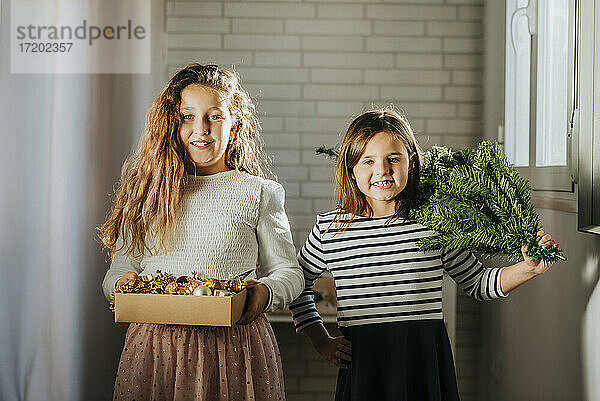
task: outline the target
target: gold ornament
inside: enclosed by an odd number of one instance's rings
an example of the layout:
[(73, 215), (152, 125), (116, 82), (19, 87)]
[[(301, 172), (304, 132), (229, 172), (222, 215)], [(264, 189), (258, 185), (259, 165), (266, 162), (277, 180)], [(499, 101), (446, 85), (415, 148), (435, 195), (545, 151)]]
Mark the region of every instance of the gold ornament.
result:
[(175, 282), (171, 282), (165, 287), (164, 291), (166, 294), (170, 294), (173, 295), (178, 293), (178, 284)]
[(190, 283), (180, 284), (179, 285), (183, 292), (183, 295), (192, 295), (193, 292), (197, 285), (191, 282)]
[(214, 296), (224, 297), (226, 296), (230, 296), (234, 295), (233, 293), (228, 291), (222, 290), (215, 290), (213, 293)]
[(242, 281), (240, 277), (239, 276), (232, 279), (228, 279), (225, 284), (224, 287), (227, 291), (235, 293), (237, 293), (241, 291), (245, 288), (246, 288), (246, 283)]
[(210, 288), (206, 286), (202, 285), (199, 285), (194, 289), (192, 294), (195, 296), (208, 296), (212, 295), (212, 292)]
[(224, 288), (224, 287), (223, 283), (219, 280), (214, 278), (211, 278), (204, 281), (203, 284), (204, 285), (210, 288), (213, 292), (213, 294), (215, 290), (220, 290)]
[(109, 305), (110, 309), (114, 311), (114, 293), (131, 293), (154, 294), (187, 295), (202, 296), (206, 295), (221, 296), (232, 296), (246, 288), (247, 284), (244, 280), (253, 270), (248, 271), (228, 280), (221, 280), (214, 278), (202, 280), (196, 271), (192, 272), (190, 276), (184, 276), (176, 277), (172, 274), (157, 270), (156, 273), (140, 276), (135, 280), (122, 285), (113, 292)]
[(188, 276), (181, 276), (177, 278), (176, 282), (180, 284), (184, 284), (192, 281), (193, 279), (192, 277)]

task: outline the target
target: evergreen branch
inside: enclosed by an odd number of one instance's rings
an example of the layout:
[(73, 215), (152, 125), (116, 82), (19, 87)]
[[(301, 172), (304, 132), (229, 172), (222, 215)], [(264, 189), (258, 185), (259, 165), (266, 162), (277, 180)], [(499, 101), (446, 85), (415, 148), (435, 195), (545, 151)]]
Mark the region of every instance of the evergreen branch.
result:
[[(511, 261), (516, 261), (522, 259), (521, 248), (524, 243), (529, 245), (528, 254), (535, 259), (550, 262), (565, 259), (562, 251), (554, 247), (542, 248), (537, 244), (536, 235), (540, 228), (539, 217), (531, 200), (527, 182), (501, 152), (496, 143), (483, 142), (475, 149), (465, 149), (457, 151), (441, 146), (435, 146), (423, 155), (423, 165), (417, 206), (410, 211), (409, 218), (413, 219), (437, 233), (437, 235), (420, 239), (420, 249), (424, 251), (447, 249), (468, 248), (487, 257), (501, 256)], [(338, 149), (322, 146), (316, 149), (317, 154), (324, 154), (333, 159), (338, 158)]]
[(330, 158), (336, 160), (340, 152), (335, 147), (331, 148), (326, 147), (325, 145), (321, 145), (320, 147), (315, 148), (316, 155), (317, 154), (321, 154), (325, 155)]

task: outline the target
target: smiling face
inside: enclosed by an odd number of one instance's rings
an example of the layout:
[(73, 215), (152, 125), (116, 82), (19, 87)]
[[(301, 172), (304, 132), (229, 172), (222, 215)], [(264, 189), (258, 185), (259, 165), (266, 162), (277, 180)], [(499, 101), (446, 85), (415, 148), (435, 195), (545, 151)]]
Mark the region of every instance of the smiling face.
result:
[(186, 171), (191, 174), (208, 175), (229, 170), (225, 162), (225, 155), (229, 141), (233, 138), (234, 122), (230, 114), (228, 105), (222, 94), (215, 89), (197, 84), (192, 84), (184, 88), (181, 92), (181, 99), (180, 112), (183, 120), (180, 130), (180, 137), (189, 157), (196, 165), (186, 163)]
[(373, 217), (380, 217), (389, 216), (395, 214), (395, 199), (407, 185), (410, 161), (409, 154), (402, 140), (392, 133), (384, 131), (376, 134), (368, 141), (364, 151), (357, 163), (353, 168), (353, 175), (359, 189), (365, 196), (374, 213)]

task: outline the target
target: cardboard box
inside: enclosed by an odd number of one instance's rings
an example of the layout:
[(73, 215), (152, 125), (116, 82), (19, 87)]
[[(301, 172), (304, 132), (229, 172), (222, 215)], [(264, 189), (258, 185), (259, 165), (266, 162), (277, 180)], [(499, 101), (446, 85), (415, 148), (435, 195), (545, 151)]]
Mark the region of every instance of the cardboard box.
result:
[(115, 322), (127, 322), (173, 324), (212, 326), (233, 326), (240, 318), (244, 309), (247, 294), (245, 289), (239, 293), (232, 296), (221, 297), (217, 296), (203, 296), (115, 293)]

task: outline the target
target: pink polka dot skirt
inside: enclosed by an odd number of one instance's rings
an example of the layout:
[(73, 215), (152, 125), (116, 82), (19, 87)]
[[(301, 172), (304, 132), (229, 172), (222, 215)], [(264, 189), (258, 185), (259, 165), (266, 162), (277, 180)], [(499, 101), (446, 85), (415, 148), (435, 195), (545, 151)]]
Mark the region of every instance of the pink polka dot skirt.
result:
[(282, 365), (279, 351), (272, 328), (265, 316), (261, 315), (258, 319), (248, 325), (237, 325), (233, 327), (215, 327), (145, 324), (132, 323), (128, 329), (124, 348), (119, 362), (113, 400), (246, 400), (251, 401), (274, 400), (285, 400)]

